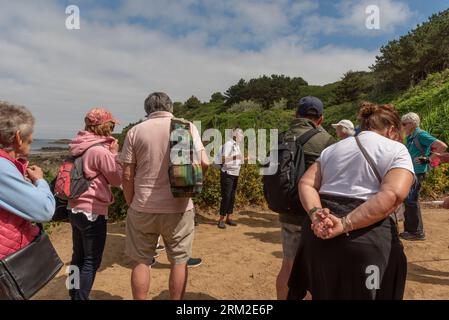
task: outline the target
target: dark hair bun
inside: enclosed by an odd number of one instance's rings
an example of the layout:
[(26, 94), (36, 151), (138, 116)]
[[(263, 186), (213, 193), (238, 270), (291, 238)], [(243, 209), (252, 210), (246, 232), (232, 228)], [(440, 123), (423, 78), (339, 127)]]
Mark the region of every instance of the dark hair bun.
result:
[(372, 103), (366, 102), (362, 102), (360, 106), (359, 117), (363, 119), (367, 119), (369, 118), (375, 113), (379, 110), (379, 106)]

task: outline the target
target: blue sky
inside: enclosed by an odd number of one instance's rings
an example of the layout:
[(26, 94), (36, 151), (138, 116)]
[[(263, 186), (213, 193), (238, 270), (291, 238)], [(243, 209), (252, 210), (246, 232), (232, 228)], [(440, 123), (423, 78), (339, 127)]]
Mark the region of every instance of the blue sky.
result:
[[(125, 124), (143, 117), (143, 100), (151, 91), (165, 91), (176, 101), (184, 101), (192, 94), (206, 101), (214, 91), (224, 91), (241, 78), (247, 79), (265, 74), (285, 74), (291, 76), (301, 76), (311, 84), (324, 84), (336, 81), (348, 70), (367, 70), (374, 62), (380, 46), (405, 33), (432, 14), (449, 7), (449, 0), (344, 0), (336, 1), (284, 0), (273, 1), (263, 0), (157, 0), (70, 0), (16, 1), (0, 0), (0, 99), (26, 105), (37, 116), (36, 136), (43, 138), (54, 137), (61, 138), (73, 136), (82, 126), (83, 115), (93, 106), (106, 106)], [(78, 5), (81, 12), (81, 30), (66, 30), (65, 25), (65, 9), (66, 5)], [(380, 30), (369, 30), (365, 27), (366, 7), (374, 4), (380, 7)]]
[[(243, 41), (235, 36), (228, 43), (229, 31), (243, 32), (253, 36), (258, 34), (253, 29), (253, 21), (248, 21), (242, 27), (230, 24), (223, 28), (204, 28), (203, 24), (192, 21), (186, 24), (184, 19), (171, 19), (170, 12), (153, 12), (152, 3), (158, 3), (158, 9), (165, 7), (166, 3), (171, 3), (170, 8), (175, 10), (179, 14), (185, 14), (186, 19), (196, 19), (214, 22), (214, 17), (227, 17), (229, 21), (238, 21), (239, 16), (244, 18), (246, 14), (241, 15), (241, 9), (237, 4), (243, 4), (248, 7), (250, 11), (255, 11), (255, 16), (263, 21), (265, 16), (257, 14), (258, 8), (273, 8), (275, 14), (269, 20), (283, 19), (287, 23), (278, 29), (272, 28), (271, 36), (284, 37), (291, 35), (305, 35), (311, 47), (317, 48), (330, 44), (373, 50), (377, 49), (388, 41), (405, 33), (418, 24), (426, 20), (431, 14), (449, 8), (449, 0), (393, 0), (389, 1), (367, 0), (312, 1), (296, 0), (261, 1), (257, 0), (238, 1), (228, 0), (206, 0), (192, 1), (188, 0), (160, 1), (134, 1), (149, 4), (134, 7), (146, 8), (142, 10), (134, 10), (127, 4), (133, 1), (117, 0), (99, 0), (95, 1), (83, 0), (60, 0), (61, 5), (76, 4), (83, 8), (89, 20), (96, 20), (98, 10), (103, 11), (110, 10), (115, 13), (125, 10), (116, 21), (139, 25), (149, 29), (157, 29), (176, 39), (184, 37), (190, 34), (202, 31), (207, 32), (207, 40), (205, 44), (209, 46), (217, 46), (223, 42), (241, 50), (259, 50), (270, 43), (270, 37), (252, 37)], [(309, 27), (310, 18), (318, 18), (314, 22), (329, 23), (328, 19), (343, 20), (349, 15), (352, 8), (358, 5), (363, 7), (370, 4), (380, 5), (381, 15), (387, 15), (387, 26), (379, 31), (368, 32), (348, 32), (347, 28), (330, 32), (318, 32), (307, 35)], [(296, 7), (300, 8), (298, 15), (289, 15), (287, 11)], [(354, 29), (363, 29), (364, 25), (359, 25)], [(101, 19), (111, 24), (112, 19)], [(281, 15), (276, 15), (279, 7)], [(266, 26), (276, 26), (268, 22)], [(390, 11), (382, 14), (382, 10)], [(320, 29), (319, 24), (316, 28)]]

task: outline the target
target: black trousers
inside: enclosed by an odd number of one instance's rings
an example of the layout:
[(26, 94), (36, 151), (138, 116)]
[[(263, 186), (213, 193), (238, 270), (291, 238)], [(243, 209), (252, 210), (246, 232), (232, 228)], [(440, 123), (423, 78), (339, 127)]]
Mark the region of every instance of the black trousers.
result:
[[(403, 300), (407, 273), (407, 261), (402, 244), (398, 236), (396, 224), (393, 219), (389, 217), (372, 225), (350, 232), (348, 236), (344, 234), (329, 240), (323, 240), (315, 236), (311, 228), (311, 219), (306, 219), (302, 228), (301, 239), (289, 281), (289, 291), (288, 300), (303, 300), (308, 290), (314, 300)], [(328, 208), (336, 217), (340, 218), (345, 216), (364, 203), (363, 200), (342, 197), (321, 195), (321, 202), (324, 208)]]
[(239, 177), (228, 174), (225, 172), (221, 171), (220, 181), (221, 185), (221, 196), (222, 196), (220, 208), (220, 215), (225, 216), (228, 214), (232, 214), (233, 212), (235, 201), (235, 196)]
[(405, 210), (404, 217), (405, 215), (404, 227), (405, 231), (414, 234), (423, 234), (424, 232), (423, 222), (419, 200), (420, 191), (424, 180), (426, 176), (425, 172), (424, 173), (416, 174), (416, 178), (415, 183), (412, 187), (407, 198), (405, 202)]
[(74, 214), (70, 212), (70, 220), (72, 227), (73, 251), (71, 265), (79, 268), (79, 289), (73, 289), (69, 290), (70, 297), (74, 300), (88, 300), (96, 275), (98, 269), (101, 263), (107, 235), (107, 222), (104, 216), (99, 216), (96, 221), (92, 222), (88, 220), (86, 216), (82, 213)]

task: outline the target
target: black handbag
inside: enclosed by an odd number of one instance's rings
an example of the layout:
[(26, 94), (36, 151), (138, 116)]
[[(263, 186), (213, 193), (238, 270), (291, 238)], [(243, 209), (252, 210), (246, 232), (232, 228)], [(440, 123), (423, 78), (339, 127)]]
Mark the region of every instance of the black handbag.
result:
[(41, 289), (54, 278), (63, 266), (63, 264), (52, 244), (48, 236), (43, 229), (42, 225), (39, 224), (40, 229), (40, 233), (32, 243), (0, 261), (0, 300), (29, 300)]

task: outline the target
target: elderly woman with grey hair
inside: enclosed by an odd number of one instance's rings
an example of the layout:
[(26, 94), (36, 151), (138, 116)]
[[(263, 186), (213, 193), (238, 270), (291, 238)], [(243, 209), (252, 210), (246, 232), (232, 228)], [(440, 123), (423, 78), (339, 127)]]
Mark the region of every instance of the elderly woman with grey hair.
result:
[(43, 170), (36, 166), (28, 167), (28, 162), (24, 159), (28, 156), (33, 137), (34, 117), (25, 107), (13, 105), (5, 102), (0, 102), (0, 233), (0, 260), (12, 254), (29, 245), (39, 235), (39, 228), (32, 224), (32, 222), (45, 222), (51, 220), (55, 209), (55, 200), (47, 183), (43, 178)]
[(430, 169), (430, 163), (434, 153), (437, 155), (445, 152), (447, 145), (420, 128), (420, 117), (415, 113), (408, 113), (403, 116), (401, 120), (406, 134), (406, 146), (412, 158), (416, 177), (415, 182), (405, 202), (405, 216), (404, 227), (405, 231), (400, 236), (406, 240), (425, 240), (425, 235), (419, 202), (419, 197), (421, 186), (425, 178), (427, 173)]

